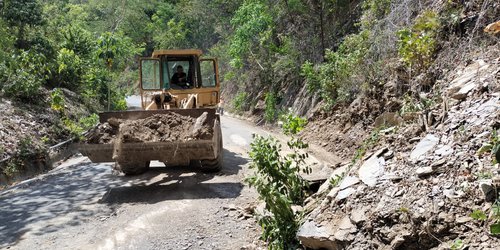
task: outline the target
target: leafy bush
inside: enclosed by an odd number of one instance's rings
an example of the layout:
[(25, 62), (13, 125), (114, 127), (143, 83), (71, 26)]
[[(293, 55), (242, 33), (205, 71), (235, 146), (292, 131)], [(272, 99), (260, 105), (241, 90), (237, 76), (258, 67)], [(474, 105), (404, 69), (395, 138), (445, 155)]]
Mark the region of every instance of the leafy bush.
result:
[(233, 101), (232, 105), (235, 111), (238, 112), (244, 111), (246, 109), (247, 93), (245, 92), (238, 92), (233, 100)]
[(92, 35), (86, 30), (80, 27), (76, 26), (65, 27), (62, 31), (62, 34), (64, 38), (61, 47), (66, 49), (70, 51), (74, 51), (74, 53), (80, 57), (88, 58), (90, 59), (92, 53), (92, 49), (96, 47), (96, 42), (92, 40)]
[(41, 153), (45, 151), (47, 149), (43, 146), (45, 145), (41, 145), (36, 141), (34, 141), (31, 137), (27, 136), (21, 138), (18, 143), (18, 153), (20, 160), (26, 160), (30, 159), (36, 155)]
[(19, 173), (19, 168), (22, 164), (22, 162), (18, 160), (12, 160), (8, 161), (5, 167), (2, 171), (3, 173), (4, 174), (9, 177), (13, 177), (16, 173)]
[(56, 61), (57, 65), (57, 81), (59, 86), (67, 88), (71, 90), (77, 90), (82, 83), (82, 79), (83, 63), (79, 56), (75, 54), (74, 50), (63, 48), (59, 50)]
[(95, 126), (98, 122), (99, 118), (97, 114), (92, 114), (91, 116), (85, 117), (80, 118), (78, 121), (74, 121), (66, 117), (62, 119), (63, 125), (65, 130), (69, 133), (71, 137), (77, 140), (80, 140), (84, 138), (83, 133), (84, 135), (84, 132), (90, 129)]
[(33, 97), (39, 92), (39, 89), (43, 84), (47, 78), (47, 74), (48, 70), (45, 56), (32, 51), (20, 51), (20, 55), (14, 55), (12, 59), (7, 62), (4, 79), (5, 80), (3, 88), (7, 96), (9, 96), (31, 102), (38, 99)]
[(64, 127), (70, 134), (71, 138), (73, 138), (79, 140), (83, 138), (82, 135), (82, 134), (84, 131), (84, 129), (76, 122), (68, 118), (63, 118), (62, 122), (63, 122)]
[(127, 104), (125, 99), (124, 96), (116, 96), (113, 98), (112, 109), (113, 110), (121, 111), (123, 110), (127, 110)]
[(87, 106), (96, 108), (97, 104), (103, 104), (107, 103), (108, 88), (110, 84), (111, 78), (109, 75), (109, 72), (102, 68), (96, 67), (90, 67), (85, 73), (83, 77), (85, 86), (83, 90), (82, 96), (83, 96)]
[(320, 83), (318, 78), (318, 74), (315, 68), (314, 69), (314, 64), (308, 61), (307, 61), (301, 66), (301, 70), (300, 74), (305, 80), (306, 86), (307, 84), (307, 89), (309, 93), (313, 93), (319, 90), (320, 90)]
[(399, 38), (398, 43), (398, 51), (401, 58), (404, 63), (411, 68), (419, 72), (427, 68), (432, 62), (437, 46), (436, 37), (440, 24), (437, 14), (433, 11), (425, 11), (422, 15), (417, 18), (412, 28), (403, 29), (397, 32)]
[[(7, 24), (0, 18), (0, 34), (2, 34), (2, 36), (0, 36), (0, 62), (2, 62), (6, 60), (6, 59), (10, 57), (10, 53), (9, 53), (13, 45), (14, 40), (12, 36), (9, 32)], [(0, 73), (2, 73), (1, 70)]]
[(359, 84), (355, 76), (360, 73), (362, 69), (360, 67), (368, 50), (369, 46), (368, 40), (369, 36), (369, 32), (361, 32), (358, 34), (347, 36), (340, 46), (338, 50), (334, 52), (330, 50), (326, 50), (325, 62), (321, 64), (315, 69), (312, 64), (307, 62), (302, 65), (301, 74), (305, 77), (308, 88), (311, 91), (319, 90), (323, 99), (326, 103), (327, 108), (331, 107), (338, 101), (343, 102), (347, 102), (353, 99), (355, 94), (359, 91)]
[(391, 0), (366, 0), (368, 1), (363, 1), (363, 7), (365, 10), (365, 12), (369, 12), (376, 18), (381, 18), (388, 14), (390, 12), (390, 8)]
[(305, 126), (307, 124), (307, 120), (293, 115), (293, 113), (289, 111), (287, 114), (283, 114), (280, 118), (280, 119), (283, 123), (282, 127), (284, 134), (289, 135), (294, 135), (301, 131)]
[(299, 176), (301, 171), (308, 173), (311, 171), (309, 167), (305, 166), (305, 159), (309, 156), (305, 153), (301, 152), (309, 146), (300, 139), (293, 136), (301, 130), (303, 124), (299, 118), (292, 116), (287, 116), (284, 118), (288, 134), (292, 135), (292, 139), (287, 144), (292, 153), (284, 155), (281, 149), (281, 145), (275, 138), (269, 137), (256, 136), (251, 144), (251, 149), (249, 153), (252, 160), (250, 168), (255, 170), (255, 175), (246, 179), (246, 181), (251, 187), (255, 187), (260, 197), (266, 204), (266, 209), (270, 213), (261, 215), (257, 220), (263, 229), (262, 238), (269, 242), (269, 249), (290, 249), (298, 246), (298, 242), (295, 236), (302, 218), (302, 214), (294, 212), (292, 208), (292, 204), (297, 204), (302, 205), (306, 196), (305, 189), (308, 183)]
[(94, 113), (87, 117), (84, 117), (80, 118), (79, 123), (84, 130), (87, 130), (93, 127), (97, 124), (98, 124), (99, 120), (99, 119), (98, 115)]
[(487, 216), (483, 211), (479, 210), (474, 210), (469, 216), (474, 219), (481, 221), (485, 221), (487, 220)]
[(57, 88), (53, 90), (51, 94), (51, 108), (56, 111), (63, 111), (64, 109), (64, 97), (62, 92), (60, 88)]
[(276, 94), (273, 92), (268, 92), (265, 96), (265, 108), (264, 117), (266, 121), (266, 122), (271, 123), (275, 120), (278, 112), (276, 108), (277, 100)]

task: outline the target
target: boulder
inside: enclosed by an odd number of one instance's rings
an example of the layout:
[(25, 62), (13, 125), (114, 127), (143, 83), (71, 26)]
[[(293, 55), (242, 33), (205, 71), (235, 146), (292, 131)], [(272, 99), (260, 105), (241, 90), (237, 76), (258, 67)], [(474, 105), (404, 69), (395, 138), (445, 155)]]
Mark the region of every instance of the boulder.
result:
[(321, 224), (317, 223), (313, 220), (309, 220), (302, 224), (298, 231), (297, 236), (303, 246), (307, 247), (309, 249), (326, 249), (333, 250), (340, 249), (354, 239), (354, 235), (358, 230), (356, 226), (351, 221), (348, 215), (335, 219), (321, 222)]
[(339, 187), (342, 190), (352, 186), (359, 183), (360, 182), (359, 178), (352, 176), (346, 176), (342, 181)]
[(337, 193), (336, 199), (338, 200), (342, 200), (347, 198), (351, 195), (356, 192), (356, 190), (350, 187), (349, 188), (342, 190)]
[(384, 171), (385, 161), (383, 157), (378, 157), (374, 155), (371, 157), (366, 161), (365, 161), (358, 171), (358, 175), (362, 182), (371, 187), (374, 187), (377, 183), (379, 178), (384, 175)]
[(425, 177), (434, 173), (434, 169), (431, 167), (421, 167), (416, 170), (416, 172), (417, 176), (421, 178)]
[(461, 100), (465, 99), (469, 92), (477, 87), (478, 83), (476, 80), (479, 74), (485, 69), (489, 68), (489, 64), (485, 63), (483, 60), (479, 60), (474, 63), (466, 67), (463, 72), (456, 77), (450, 84), (447, 90), (449, 95), (454, 99)]
[(449, 145), (444, 145), (440, 147), (435, 151), (436, 156), (437, 155), (442, 156), (446, 156), (450, 155), (454, 152), (453, 148)]
[(305, 246), (312, 249), (339, 249), (339, 246), (336, 241), (331, 239), (332, 235), (335, 233), (334, 228), (329, 227), (330, 223), (326, 226), (322, 226), (317, 224), (313, 221), (306, 221), (299, 229), (297, 236), (301, 243)]
[(435, 147), (439, 141), (439, 138), (431, 134), (429, 134), (421, 140), (415, 147), (412, 151), (410, 155), (410, 159), (413, 160), (421, 160), (426, 153), (427, 153)]

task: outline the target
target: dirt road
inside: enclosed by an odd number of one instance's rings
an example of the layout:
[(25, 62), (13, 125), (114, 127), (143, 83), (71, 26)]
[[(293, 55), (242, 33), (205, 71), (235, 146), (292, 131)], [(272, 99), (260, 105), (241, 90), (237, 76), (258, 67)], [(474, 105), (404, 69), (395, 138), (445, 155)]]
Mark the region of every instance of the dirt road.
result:
[(0, 248), (19, 249), (236, 249), (249, 244), (258, 237), (259, 230), (253, 219), (241, 219), (233, 207), (243, 207), (256, 201), (256, 193), (241, 183), (248, 173), (248, 158), (247, 153), (252, 133), (266, 134), (264, 131), (238, 120), (224, 116), (222, 122), (224, 145), (224, 169), (218, 174), (204, 174), (189, 168), (166, 168), (159, 162), (153, 163), (151, 171), (136, 177), (119, 176), (112, 173), (111, 164), (93, 164), (86, 157), (76, 156), (66, 161), (49, 173), (16, 185), (0, 193)]

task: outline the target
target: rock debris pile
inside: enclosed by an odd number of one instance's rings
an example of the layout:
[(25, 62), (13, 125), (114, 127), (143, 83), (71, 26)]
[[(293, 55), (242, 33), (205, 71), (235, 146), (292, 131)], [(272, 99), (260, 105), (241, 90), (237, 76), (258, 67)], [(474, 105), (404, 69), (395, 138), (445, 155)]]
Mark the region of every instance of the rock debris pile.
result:
[(158, 142), (181, 141), (187, 141), (197, 139), (211, 139), (213, 135), (213, 129), (207, 121), (207, 112), (203, 113), (200, 117), (196, 118), (181, 115), (174, 112), (163, 114), (157, 114), (143, 119), (131, 120), (126, 120), (111, 118), (106, 122), (99, 125), (88, 134), (86, 142), (92, 144), (104, 144), (113, 143), (120, 132), (122, 136), (122, 142)]
[[(477, 60), (458, 70), (448, 84), (442, 83), (446, 95), (427, 111), (414, 114), (403, 114), (401, 123), (378, 131), (378, 141), (372, 152), (357, 160), (355, 164), (343, 164), (333, 175), (344, 173), (345, 177), (334, 187), (327, 181), (308, 202), (304, 209), (311, 212), (297, 234), (304, 246), (314, 249), (451, 249), (500, 249), (500, 237), (490, 232), (490, 226), (500, 222), (500, 200), (500, 170), (494, 154), (489, 150), (482, 154), (477, 152), (486, 144), (500, 143), (500, 112), (500, 58), (487, 61)], [(479, 219), (471, 213), (484, 214), (483, 218)]]

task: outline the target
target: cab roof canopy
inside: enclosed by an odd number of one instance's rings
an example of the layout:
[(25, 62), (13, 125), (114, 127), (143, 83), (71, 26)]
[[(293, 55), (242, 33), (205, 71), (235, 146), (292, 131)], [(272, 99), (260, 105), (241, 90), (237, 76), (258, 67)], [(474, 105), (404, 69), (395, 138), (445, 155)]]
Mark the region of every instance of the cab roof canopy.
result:
[(188, 56), (192, 55), (201, 56), (202, 52), (202, 50), (196, 49), (179, 49), (177, 50), (155, 50), (152, 55), (152, 57), (157, 58), (164, 55), (169, 56)]

